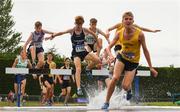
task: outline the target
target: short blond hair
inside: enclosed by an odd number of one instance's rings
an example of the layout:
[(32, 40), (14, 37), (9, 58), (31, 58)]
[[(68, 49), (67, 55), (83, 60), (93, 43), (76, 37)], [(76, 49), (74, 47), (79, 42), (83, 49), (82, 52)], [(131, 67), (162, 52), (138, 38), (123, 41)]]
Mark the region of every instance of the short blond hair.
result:
[(130, 11), (126, 12), (125, 12), (122, 17), (123, 18), (127, 16), (131, 16), (130, 17), (134, 18), (134, 16), (132, 12)]
[(76, 16), (75, 19), (75, 23), (78, 24), (83, 24), (84, 23), (84, 19), (83, 16)]

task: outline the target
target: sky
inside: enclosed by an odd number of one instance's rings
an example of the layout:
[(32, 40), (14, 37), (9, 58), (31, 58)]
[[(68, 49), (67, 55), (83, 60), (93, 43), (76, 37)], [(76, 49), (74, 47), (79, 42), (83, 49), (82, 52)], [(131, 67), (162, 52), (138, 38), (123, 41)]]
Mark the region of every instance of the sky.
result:
[[(89, 19), (93, 17), (97, 18), (98, 22), (97, 27), (105, 32), (108, 28), (117, 23), (121, 22), (121, 18), (123, 13), (127, 11), (132, 11), (134, 15), (134, 20), (137, 25), (148, 28), (153, 29), (159, 29), (163, 31), (156, 33), (152, 33), (144, 32), (148, 49), (150, 53), (152, 62), (154, 67), (160, 67), (169, 66), (173, 64), (176, 67), (180, 67), (180, 4), (180, 0), (13, 0), (14, 6), (12, 12), (12, 14), (16, 23), (14, 27), (15, 30), (22, 33), (22, 41), (26, 41), (29, 37), (30, 33), (34, 31), (34, 25), (35, 21), (41, 21), (43, 24), (43, 29), (55, 32), (63, 31), (68, 29), (74, 27), (74, 17), (78, 15), (82, 15), (85, 20), (84, 27), (89, 27)], [(57, 50), (60, 55), (64, 55), (70, 57), (71, 53), (72, 47), (69, 33), (61, 36), (57, 37), (51, 41), (44, 41), (43, 45), (45, 50), (46, 51), (54, 46)], [(141, 56), (140, 65), (148, 66), (142, 51)], [(103, 36), (98, 36), (103, 39), (103, 50), (108, 44)], [(110, 40), (112, 40), (114, 36), (114, 32), (111, 32)], [(23, 45), (23, 43), (20, 44)]]

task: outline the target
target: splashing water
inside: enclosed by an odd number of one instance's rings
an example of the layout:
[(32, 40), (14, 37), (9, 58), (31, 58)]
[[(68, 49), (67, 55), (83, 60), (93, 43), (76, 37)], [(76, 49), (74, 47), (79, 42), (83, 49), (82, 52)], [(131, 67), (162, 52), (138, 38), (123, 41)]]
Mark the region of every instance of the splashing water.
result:
[[(93, 109), (100, 109), (102, 106), (104, 104), (107, 92), (107, 89), (103, 90), (102, 92), (98, 93), (98, 91), (94, 89), (92, 90), (91, 88), (90, 92), (91, 90), (90, 94), (88, 91), (90, 90), (87, 90), (88, 95), (89, 99), (89, 104), (87, 106), (88, 108)], [(115, 88), (115, 89), (110, 101), (110, 109), (115, 108), (120, 108), (122, 106), (130, 105), (130, 102), (126, 100), (126, 91), (118, 89), (119, 88)]]

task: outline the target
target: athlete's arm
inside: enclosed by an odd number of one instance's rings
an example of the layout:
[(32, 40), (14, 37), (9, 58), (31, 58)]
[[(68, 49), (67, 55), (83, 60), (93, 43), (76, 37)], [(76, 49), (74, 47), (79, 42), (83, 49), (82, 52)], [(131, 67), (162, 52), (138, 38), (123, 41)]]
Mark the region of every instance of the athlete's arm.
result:
[(111, 52), (111, 49), (115, 44), (118, 40), (119, 38), (119, 33), (116, 33), (115, 37), (114, 38), (110, 43), (106, 49), (108, 56), (109, 54), (110, 61), (113, 61), (114, 59), (114, 57)]
[(56, 69), (56, 63), (54, 61), (52, 68), (50, 69)]
[(46, 37), (45, 40), (46, 40), (50, 39), (51, 40), (57, 36), (59, 36), (67, 33), (71, 33), (72, 35), (73, 29), (72, 27), (71, 29), (70, 29), (60, 32), (52, 34), (50, 37)]
[(32, 65), (29, 59), (28, 60), (28, 68), (32, 68)]
[(43, 78), (43, 75), (40, 75), (39, 78), (39, 84), (41, 89), (43, 89), (43, 85), (41, 80), (43, 80), (40, 78)]
[[(62, 76), (63, 75), (58, 75), (58, 79), (60, 84), (62, 84), (63, 83)], [(59, 69), (64, 69), (64, 66), (63, 66)]]
[[(56, 69), (56, 63), (54, 61), (51, 69)], [(56, 75), (54, 74), (53, 75), (55, 75), (55, 78), (53, 78), (55, 80), (53, 81), (56, 84), (56, 79), (55, 79), (56, 78)], [(53, 77), (54, 77), (54, 76)]]
[(162, 31), (160, 30), (152, 30), (147, 28), (141, 27), (135, 24), (132, 25), (144, 31), (149, 32), (153, 32), (154, 33)]
[(122, 23), (119, 23), (107, 29), (107, 31), (108, 33), (113, 30), (118, 28), (118, 27), (122, 25)]
[(55, 32), (48, 31), (43, 29), (43, 32), (49, 34), (53, 34)]
[(142, 46), (143, 52), (145, 56), (147, 62), (149, 66), (150, 70), (152, 73), (155, 78), (158, 74), (158, 73), (152, 66), (150, 55), (150, 54), (147, 48), (145, 40), (145, 37), (142, 31), (139, 36), (139, 40)]
[(12, 64), (12, 68), (15, 68), (18, 63), (18, 59), (17, 57), (14, 61), (13, 66)]
[(105, 37), (109, 45), (110, 41), (108, 35), (105, 34), (102, 30), (98, 29), (97, 29), (99, 33)]
[(31, 33), (28, 39), (24, 45), (23, 48), (25, 51), (27, 46), (32, 40), (32, 33)]
[(57, 81), (58, 79), (59, 81), (58, 77), (60, 76), (56, 75), (55, 76), (54, 82), (56, 85)]
[(72, 73), (71, 77), (73, 81), (74, 84), (75, 82), (75, 78), (73, 74)]

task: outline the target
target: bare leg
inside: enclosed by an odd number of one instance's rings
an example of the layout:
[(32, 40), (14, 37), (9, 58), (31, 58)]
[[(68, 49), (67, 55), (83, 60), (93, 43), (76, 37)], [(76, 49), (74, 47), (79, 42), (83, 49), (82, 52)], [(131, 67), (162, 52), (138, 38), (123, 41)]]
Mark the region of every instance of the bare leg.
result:
[(107, 89), (108, 88), (110, 84), (111, 79), (110, 78), (106, 78), (105, 81)]
[(71, 87), (68, 87), (66, 88), (67, 92), (65, 99), (64, 104), (67, 104), (68, 101), (70, 96), (71, 91)]
[(135, 75), (136, 70), (132, 70), (134, 71), (125, 71), (125, 75), (123, 80), (122, 83), (122, 88), (126, 91), (130, 90), (131, 88), (132, 83)]
[(112, 94), (114, 91), (116, 83), (119, 79), (122, 72), (124, 68), (124, 64), (121, 62), (117, 60), (116, 61), (114, 70), (113, 74), (114, 72), (112, 80), (110, 82), (107, 93), (106, 100), (106, 101), (104, 102), (109, 103), (110, 97), (111, 99)]
[(74, 57), (74, 62), (76, 70), (76, 71), (75, 75), (77, 88), (80, 89), (81, 73), (81, 59), (78, 57)]
[(46, 98), (44, 99), (49, 100), (50, 100), (50, 95), (52, 90), (52, 86), (47, 82), (49, 81), (46, 81), (44, 82), (47, 90), (46, 94)]
[(66, 88), (65, 90), (64, 88), (60, 90), (63, 92), (61, 92), (61, 96), (65, 96), (66, 94)]
[(31, 57), (32, 59), (32, 63), (35, 63), (36, 55), (36, 50), (35, 46), (31, 46), (30, 49)]
[(22, 98), (25, 94), (25, 90), (26, 84), (26, 79), (25, 79), (20, 83), (22, 83), (21, 86)]
[(103, 39), (99, 38), (98, 37), (99, 47), (97, 47), (97, 55), (98, 57), (102, 48), (102, 40)]
[(92, 69), (96, 64), (101, 63), (101, 61), (98, 56), (93, 53), (89, 53), (85, 58), (85, 60), (91, 60), (91, 62), (92, 63), (88, 64), (87, 69)]
[(98, 80), (98, 92), (101, 92), (103, 88), (103, 82), (100, 80)]
[(17, 83), (14, 83), (14, 88), (16, 96), (17, 94), (18, 88), (17, 87)]
[(44, 64), (44, 56), (43, 52), (39, 52), (41, 53), (38, 53), (37, 58), (38, 56), (38, 62), (36, 68), (38, 68), (38, 69), (42, 67)]

